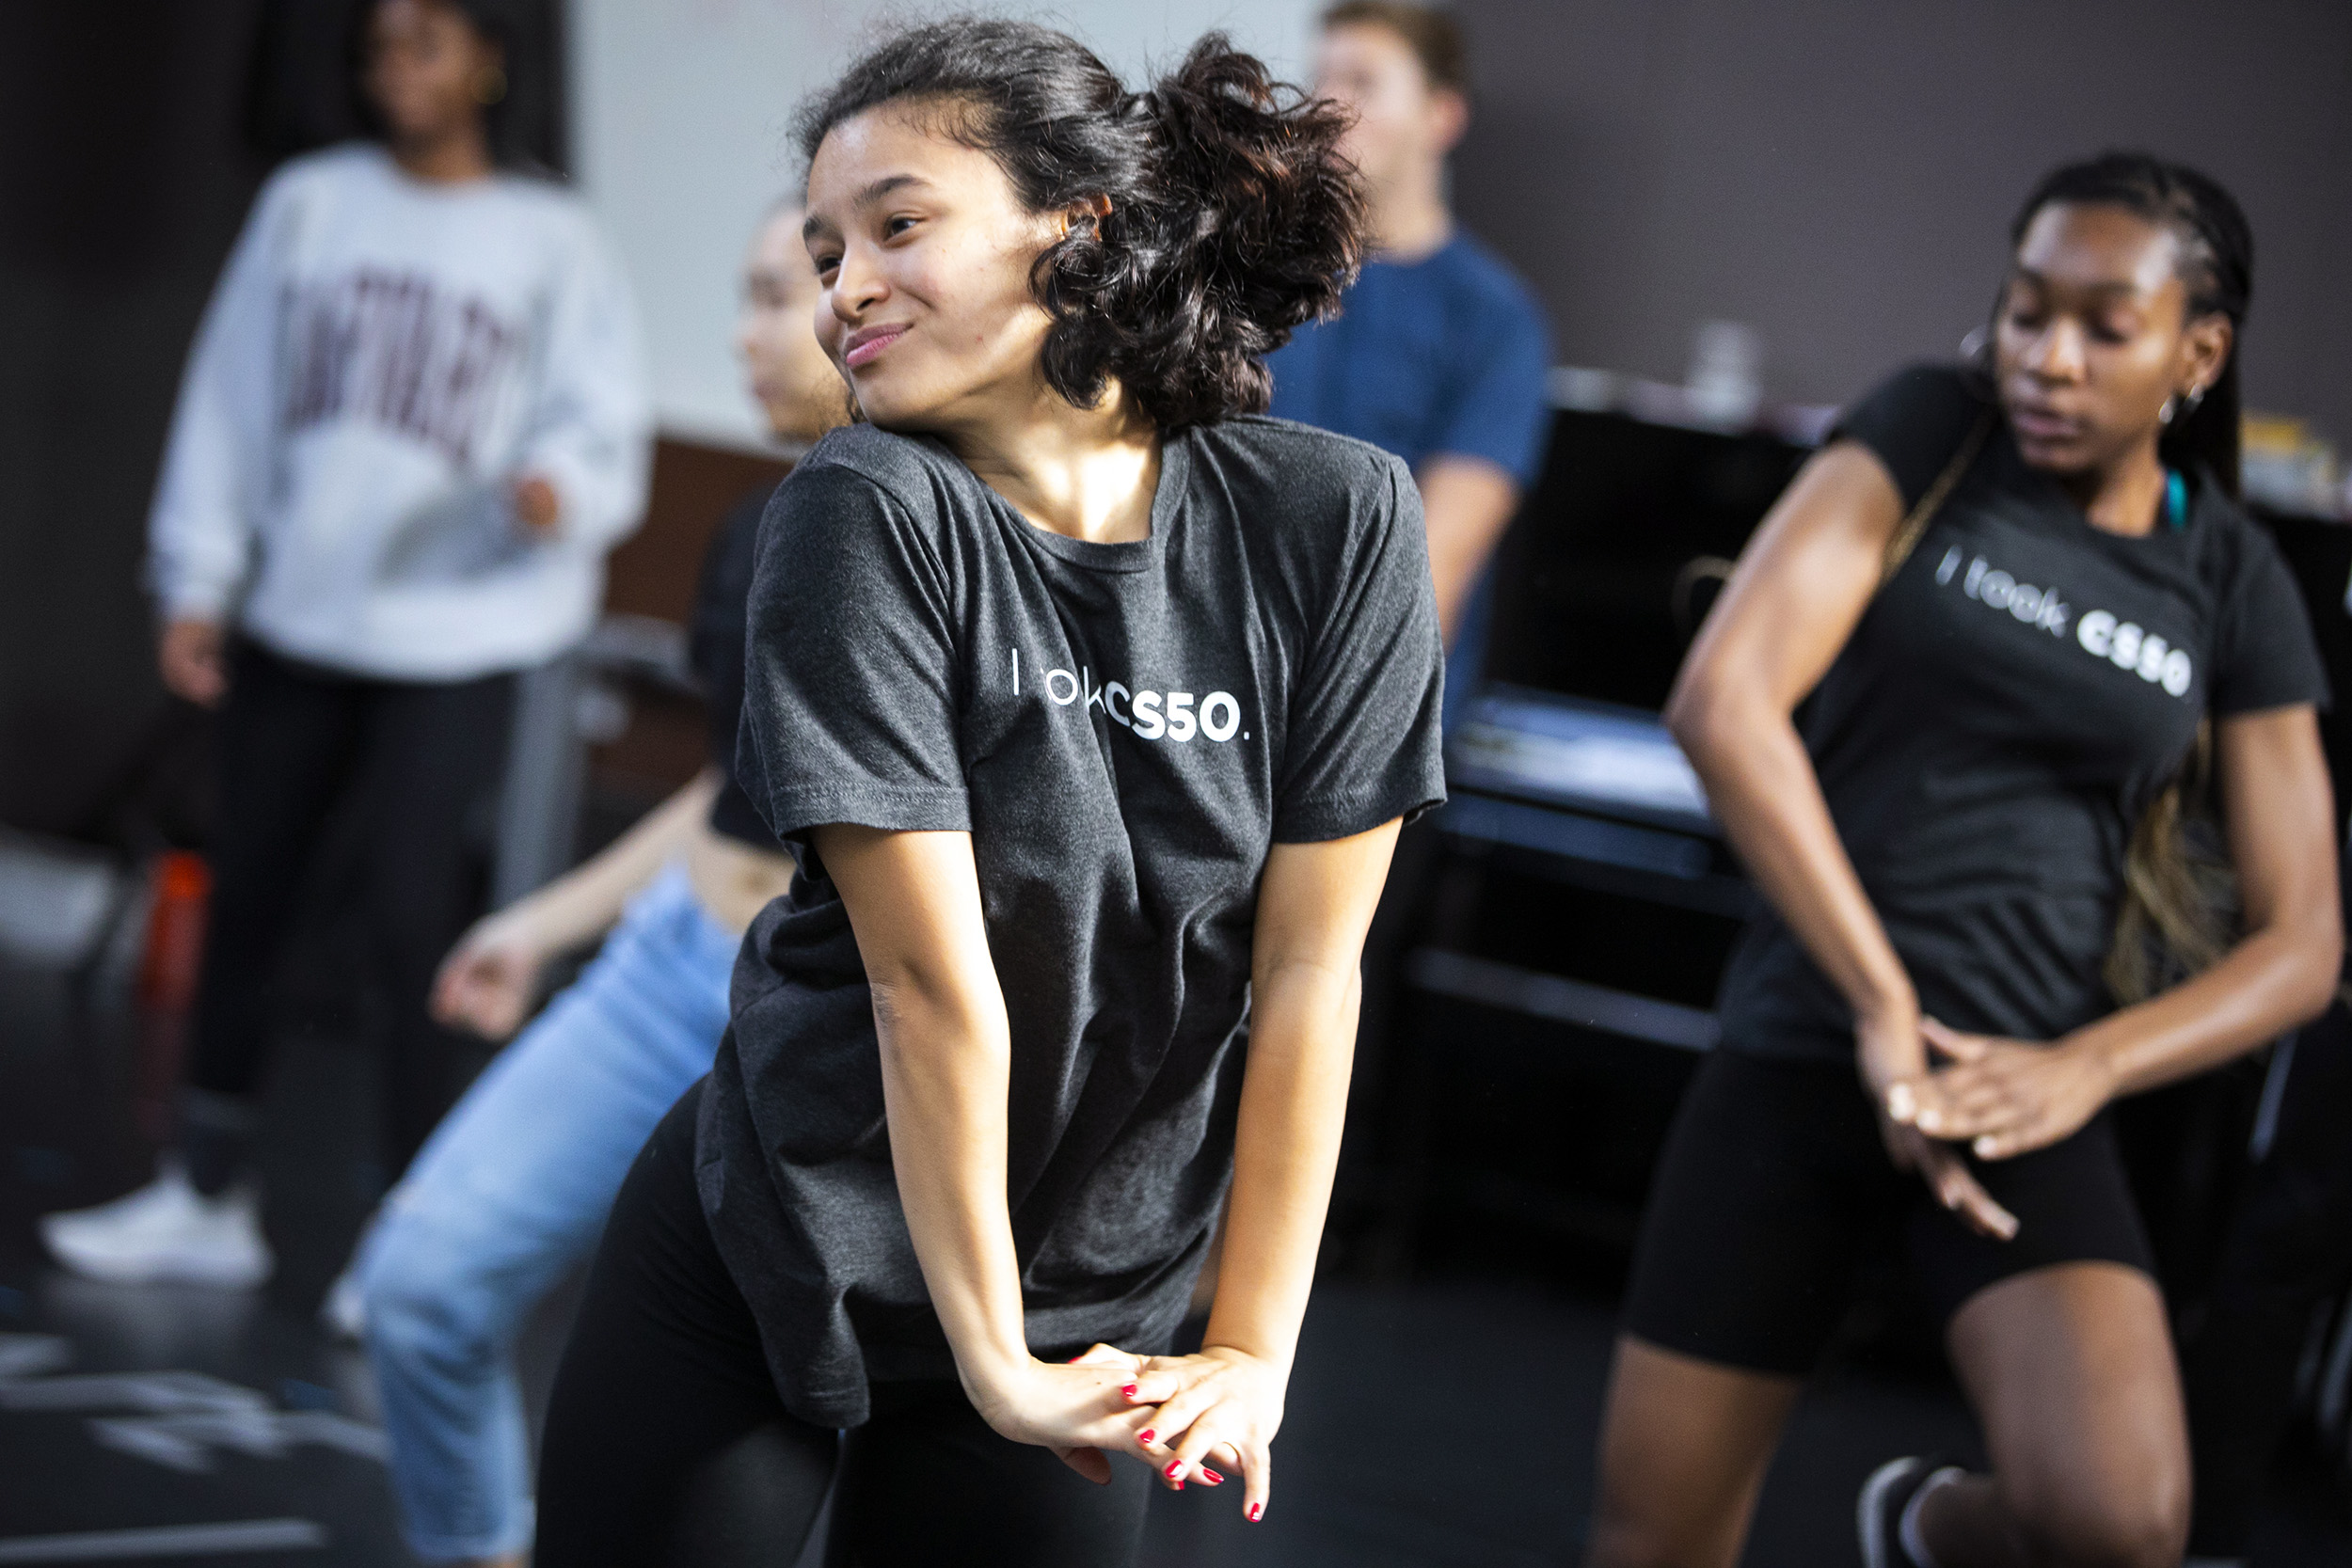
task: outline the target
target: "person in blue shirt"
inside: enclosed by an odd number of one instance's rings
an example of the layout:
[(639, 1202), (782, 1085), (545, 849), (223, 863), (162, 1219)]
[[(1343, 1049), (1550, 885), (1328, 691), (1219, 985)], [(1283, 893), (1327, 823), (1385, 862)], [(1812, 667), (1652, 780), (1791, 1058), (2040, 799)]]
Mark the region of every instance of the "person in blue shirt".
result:
[(1445, 196), (1445, 161), (1469, 124), (1465, 42), (1450, 11), (1394, 0), (1344, 0), (1324, 11), (1314, 91), (1351, 108), (1357, 119), (1344, 147), (1366, 184), (1375, 250), (1336, 319), (1306, 325), (1266, 361), (1274, 378), (1272, 413), (1369, 441), (1402, 457), (1414, 470), (1423, 499), (1431, 567), (1449, 655), (1445, 711), (1449, 730), (1482, 665), (1491, 599), (1488, 564), (1520, 498), (1538, 473), (1549, 427), (1548, 325), (1527, 287), (1497, 256), (1456, 226)]

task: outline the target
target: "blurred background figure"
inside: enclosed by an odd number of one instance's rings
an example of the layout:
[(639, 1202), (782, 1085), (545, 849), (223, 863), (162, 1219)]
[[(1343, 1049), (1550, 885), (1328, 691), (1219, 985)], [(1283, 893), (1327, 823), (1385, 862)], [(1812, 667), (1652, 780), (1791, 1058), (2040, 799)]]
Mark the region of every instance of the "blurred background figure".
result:
[[(1543, 459), (1551, 416), (1547, 388), (1550, 340), (1544, 314), (1516, 273), (1457, 223), (1447, 200), (1447, 158), (1470, 127), (1468, 49), (1462, 26), (1452, 9), (1397, 0), (1347, 0), (1322, 12), (1312, 90), (1348, 107), (1356, 120), (1343, 147), (1364, 181), (1375, 249), (1335, 319), (1307, 325), (1266, 361), (1275, 379), (1271, 413), (1370, 441), (1410, 464), (1422, 492), (1430, 562), (1447, 654), (1444, 720), (1450, 734), (1484, 665), (1493, 594), (1488, 570), (1497, 546)], [(1354, 1130), (1341, 1177), (1341, 1237), (1375, 1196), (1371, 1168), (1382, 1144), (1383, 1097), (1392, 1065), (1388, 1049), (1404, 980), (1399, 963), (1419, 938), (1443, 854), (1435, 818), (1404, 829), (1364, 955), (1364, 989), (1350, 1117)]]
[(164, 621), (159, 661), (167, 687), (191, 703), (220, 707), (215, 899), (178, 1136), (154, 1182), (110, 1205), (46, 1219), (42, 1238), (65, 1265), (98, 1278), (252, 1286), (272, 1271), (248, 1166), (271, 1033), (270, 978), (327, 820), (351, 800), (367, 820), (363, 897), (388, 1019), (383, 1071), (385, 1166), (397, 1176), (458, 1091), (458, 1038), (425, 1009), (436, 964), (474, 911), (468, 835), (505, 758), (516, 671), (545, 661), (586, 630), (600, 596), (603, 552), (637, 522), (644, 496), (650, 423), (628, 293), (579, 201), (551, 182), (502, 166), (500, 105), (515, 89), (507, 18), (490, 0), (384, 0), (358, 12), (358, 87), (375, 139), (294, 160), (266, 185), (221, 279), (188, 365), (151, 522), (151, 580)]
[(1461, 25), (1450, 9), (1395, 0), (1348, 0), (1323, 12), (1312, 90), (1347, 106), (1357, 120), (1344, 146), (1365, 182), (1375, 248), (1336, 319), (1307, 325), (1267, 361), (1276, 380), (1271, 413), (1370, 441), (1406, 460), (1422, 489), (1432, 568), (1448, 649), (1447, 710), (1449, 724), (1485, 660), (1488, 562), (1543, 456), (1549, 423), (1549, 325), (1525, 285), (1500, 258), (1458, 226), (1447, 202), (1445, 163), (1470, 126), (1468, 53)]
[[(391, 1469), (410, 1548), (427, 1562), (521, 1564), (532, 1533), (531, 1448), (513, 1345), (532, 1307), (592, 1247), (630, 1162), (664, 1111), (707, 1069), (728, 1018), (728, 983), (743, 931), (759, 909), (789, 885), (793, 866), (735, 780), (734, 756), (743, 691), (746, 608), (756, 532), (771, 486), (759, 484), (733, 510), (707, 550), (692, 624), (692, 665), (709, 700), (707, 768), (600, 854), (545, 888), (477, 923), (442, 965), (432, 1001), (437, 1019), (497, 1040), (513, 1035), (534, 1003), (545, 969), (563, 955), (604, 939), (601, 954), (469, 1091), (388, 1199), (359, 1258), (365, 1332), (391, 1442)], [(801, 235), (802, 210), (785, 204), (762, 222), (747, 260), (738, 342), (750, 388), (779, 444), (795, 454), (846, 413), (846, 392), (811, 329), (820, 293)]]

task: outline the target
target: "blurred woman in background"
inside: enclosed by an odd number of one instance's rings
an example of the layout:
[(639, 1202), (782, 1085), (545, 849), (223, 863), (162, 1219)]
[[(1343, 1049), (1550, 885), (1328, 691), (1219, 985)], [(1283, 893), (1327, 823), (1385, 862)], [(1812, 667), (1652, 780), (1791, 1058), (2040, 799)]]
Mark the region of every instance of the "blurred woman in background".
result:
[[(1131, 92), (1083, 45), (1039, 25), (969, 18), (903, 32), (863, 58), (803, 115), (811, 251), (827, 294), (818, 330), (868, 421), (827, 436), (779, 490), (762, 528), (752, 604), (743, 740), (745, 787), (800, 863), (792, 891), (754, 923), (714, 1069), (657, 1128), (617, 1197), (551, 1401), (540, 1490), (540, 1565), (682, 1560), (704, 1477), (750, 1447), (773, 1505), (767, 1560), (787, 1561), (833, 1489), (834, 1561), (1115, 1566), (1137, 1550), (1150, 1483), (1226, 1485), (1260, 1517), (1340, 1141), (1364, 935), (1401, 820), (1440, 800), (1441, 651), (1417, 497), (1406, 466), (1369, 445), (1266, 419), (1264, 353), (1337, 300), (1362, 250), (1362, 214), (1331, 107), (1278, 91), (1260, 64), (1213, 35), (1147, 92)], [(1230, 1187), (1224, 1262), (1200, 1354), (1160, 1358), (1180, 1321)]]
[[(728, 984), (743, 932), (758, 910), (790, 884), (792, 865), (734, 779), (753, 546), (771, 489), (763, 484), (731, 513), (708, 546), (694, 610), (691, 657), (708, 701), (710, 763), (705, 772), (588, 863), (473, 927), (442, 966), (433, 999), (437, 1017), (496, 1040), (510, 1037), (528, 1014), (548, 964), (602, 937), (603, 952), (469, 1090), (386, 1202), (358, 1262), (364, 1330), (391, 1441), (391, 1471), (410, 1547), (425, 1561), (520, 1565), (532, 1536), (530, 1439), (512, 1350), (531, 1309), (592, 1247), (631, 1159), (661, 1115), (707, 1069), (727, 1019)], [(748, 259), (737, 345), (776, 441), (795, 456), (846, 413), (846, 392), (811, 327), (819, 291), (801, 236), (802, 210), (785, 205), (761, 225)]]
[[(1767, 518), (1689, 656), (1667, 716), (1771, 909), (1751, 927), (1723, 983), (1724, 1038), (1686, 1097), (1645, 1221), (1607, 1411), (1593, 1564), (1711, 1568), (1735, 1562), (1784, 1420), (1843, 1317), (1856, 1263), (1900, 1243), (1944, 1323), (1948, 1351), (1986, 1435), (1991, 1474), (1915, 1456), (1883, 1465), (1857, 1503), (1867, 1568), (2177, 1564), (2186, 1533), (2190, 1480), (2179, 1381), (2164, 1307), (2106, 1110), (2115, 1097), (2199, 1072), (2265, 1043), (2327, 1005), (2342, 952), (2329, 791), (2314, 716), (2327, 684), (2298, 595), (2274, 546), (2237, 507), (2235, 348), (2251, 288), (2251, 236), (2233, 198), (2206, 176), (2145, 156), (2115, 154), (2052, 173), (2024, 204), (1991, 337), (1992, 376), (1943, 367), (1906, 370), (1853, 407)], [(2207, 734), (2243, 921), (2232, 942), (2182, 832)]]
[(151, 581), (164, 616), (160, 665), (166, 686), (188, 701), (219, 707), (213, 901), (178, 1143), (153, 1183), (113, 1204), (43, 1221), (45, 1243), (65, 1265), (100, 1278), (255, 1285), (273, 1268), (248, 1172), (260, 1083), (273, 1044), (272, 975), (327, 821), (350, 800), (365, 817), (363, 898), (387, 1018), (384, 1161), (395, 1178), (455, 1097), (463, 1044), (426, 1011), (435, 967), (475, 911), (477, 818), (506, 757), (514, 672), (546, 661), (583, 633), (597, 610), (605, 550), (638, 521), (645, 488), (649, 427), (632, 309), (619, 273), (576, 197), (546, 180), (500, 171), (500, 111), (519, 64), (505, 19), (488, 0), (381, 0), (363, 12), (359, 89), (381, 137), (291, 161), (265, 185), (214, 296), (189, 361), (151, 519)]

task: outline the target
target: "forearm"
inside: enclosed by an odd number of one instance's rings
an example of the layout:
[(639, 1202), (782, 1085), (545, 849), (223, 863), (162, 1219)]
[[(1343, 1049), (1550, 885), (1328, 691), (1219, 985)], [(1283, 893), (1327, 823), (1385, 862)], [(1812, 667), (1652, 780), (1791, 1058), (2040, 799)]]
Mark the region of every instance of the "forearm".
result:
[(1679, 700), (1672, 718), (1676, 734), (1706, 785), (1711, 808), (1751, 876), (1838, 991), (1861, 1018), (1886, 1018), (1916, 1012), (1915, 991), (1844, 849), (1810, 759), (1788, 715), (1758, 701), (1732, 696)]
[(1518, 486), (1507, 472), (1486, 460), (1442, 453), (1426, 460), (1416, 477), (1422, 498), (1426, 545), (1443, 642), (1451, 649), (1470, 597), (1498, 546), (1518, 503)]
[(986, 1011), (916, 978), (877, 983), (873, 988), (888, 1130), (898, 1190), (926, 1285), (968, 1390), (984, 1389), (1027, 1358), (1019, 1269), (1006, 1197), (1010, 1048), (1002, 1003)]
[(2341, 943), (2322, 911), (2311, 926), (2274, 925), (2249, 934), (2219, 962), (2189, 981), (2113, 1014), (2068, 1037), (2065, 1044), (2100, 1059), (2120, 1095), (2137, 1092), (2205, 1071), (2271, 1040), (2326, 1008), (2340, 964)]
[(1274, 967), (1253, 984), (1251, 1039), (1238, 1113), (1233, 1179), (1220, 1274), (1205, 1343), (1239, 1349), (1287, 1370), (1291, 1364), (1310, 1291), (1330, 1197), (1344, 1117), (1361, 985), (1357, 967), (1298, 962)]
[(721, 782), (715, 769), (707, 769), (644, 817), (599, 854), (519, 901), (509, 912), (529, 924), (544, 952), (559, 953), (593, 942), (616, 923), (629, 899), (653, 880), (666, 864), (682, 853), (695, 827), (707, 818)]

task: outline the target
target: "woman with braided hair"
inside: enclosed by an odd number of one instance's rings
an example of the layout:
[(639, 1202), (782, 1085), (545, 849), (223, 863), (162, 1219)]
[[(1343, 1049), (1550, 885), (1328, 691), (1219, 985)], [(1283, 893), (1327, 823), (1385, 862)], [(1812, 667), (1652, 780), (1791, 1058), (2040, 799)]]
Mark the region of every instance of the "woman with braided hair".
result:
[[(968, 19), (906, 30), (858, 61), (800, 120), (819, 333), (864, 420), (818, 443), (771, 501), (756, 549), (739, 759), (746, 792), (800, 863), (792, 890), (755, 919), (735, 973), (732, 1022), (711, 1072), (652, 1134), (616, 1201), (550, 1406), (540, 1491), (539, 1565), (716, 1560), (693, 1536), (745, 1484), (766, 1509), (762, 1560), (787, 1561), (834, 1487), (834, 1561), (1057, 1567), (1132, 1561), (1150, 1485), (1214, 1487), (1257, 1520), (1337, 1157), (1359, 990), (1359, 957), (1400, 823), (1438, 802), (1441, 652), (1418, 498), (1404, 465), (1371, 446), (1265, 418), (1265, 353), (1337, 301), (1362, 251), (1362, 216), (1335, 110), (1289, 92), (1214, 34), (1147, 93), (1132, 93), (1081, 44), (1035, 24)], [(1230, 1193), (1222, 1271), (1200, 1353), (1168, 1350)]]
[[(2187, 1530), (2189, 1471), (2175, 1354), (2106, 1111), (2111, 1100), (2250, 1052), (2327, 1006), (2342, 951), (2329, 790), (2313, 716), (2327, 685), (2299, 599), (2274, 547), (2236, 506), (2236, 345), (2251, 288), (2251, 234), (2233, 199), (2207, 176), (2140, 154), (2111, 154), (2051, 173), (2023, 205), (1982, 369), (1912, 368), (1853, 406), (1764, 523), (1686, 661), (1667, 716), (1771, 907), (1747, 932), (1723, 984), (1724, 1039), (1686, 1098), (1646, 1214), (1609, 1398), (1593, 1564), (1733, 1564), (1785, 1418), (1843, 1316), (1855, 1264), (1899, 1245), (1943, 1322), (1948, 1352), (1985, 1433), (1991, 1474), (1915, 1456), (1883, 1465), (1857, 1505), (1868, 1568), (2178, 1563)], [(2220, 932), (2181, 837), (2184, 795), (2206, 752), (2243, 917), (2233, 942)]]

